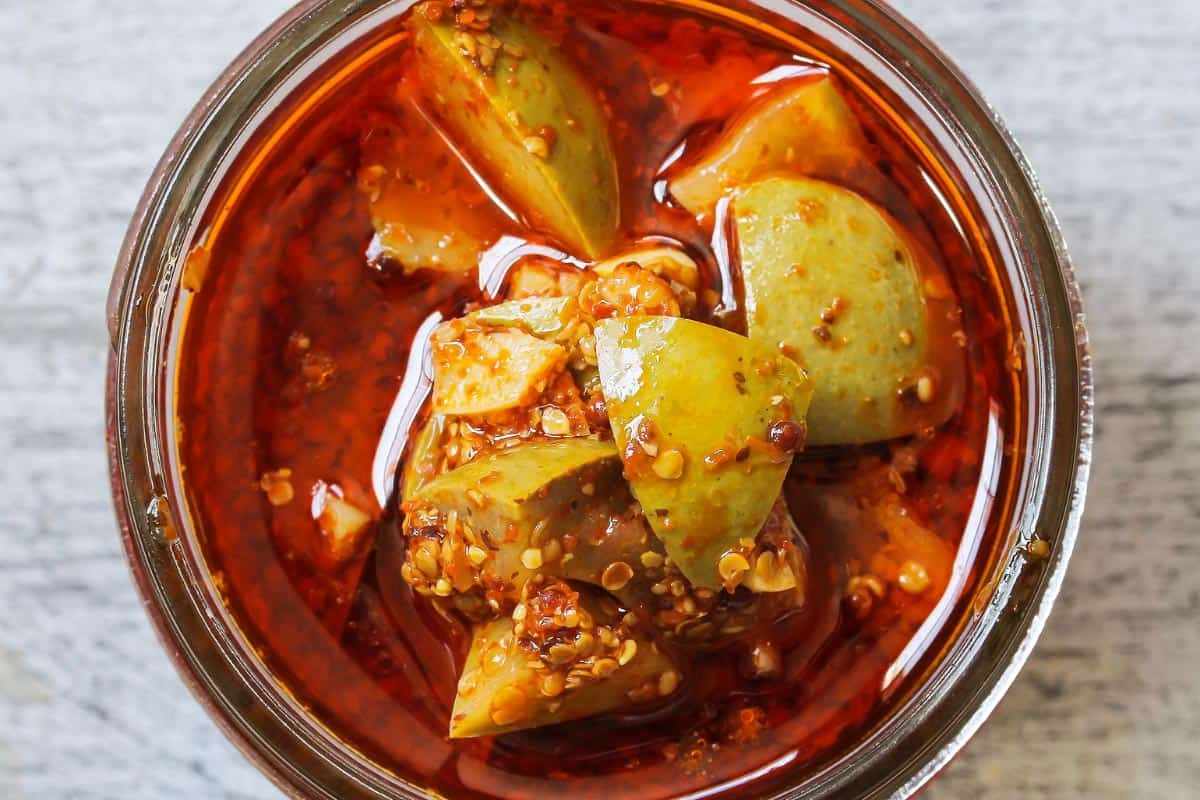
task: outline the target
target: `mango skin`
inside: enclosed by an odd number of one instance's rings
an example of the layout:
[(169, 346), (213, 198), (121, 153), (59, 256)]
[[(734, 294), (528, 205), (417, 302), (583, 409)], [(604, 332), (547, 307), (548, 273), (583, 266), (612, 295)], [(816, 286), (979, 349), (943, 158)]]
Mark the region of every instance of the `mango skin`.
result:
[[(816, 389), (808, 415), (808, 442), (814, 445), (859, 444), (896, 438), (945, 421), (959, 404), (964, 379), (962, 351), (950, 340), (949, 320), (957, 308), (948, 284), (890, 216), (854, 192), (822, 181), (793, 177), (771, 177), (742, 189), (732, 201), (743, 278), (748, 336), (793, 357), (812, 376)], [(917, 397), (917, 385), (925, 377), (934, 393), (928, 402)]]
[[(716, 567), (722, 555), (745, 539), (754, 540), (767, 518), (793, 457), (791, 453), (767, 453), (763, 447), (772, 423), (786, 418), (802, 424), (814, 388), (802, 370), (776, 350), (725, 330), (683, 318), (655, 317), (625, 317), (602, 321), (596, 328), (596, 351), (609, 417), (634, 495), (640, 501), (649, 524), (681, 571), (695, 586), (719, 589), (722, 585)], [(683, 454), (683, 469), (678, 478), (663, 478), (652, 469), (630, 467), (638, 447), (632, 441), (644, 420), (656, 430), (657, 458), (671, 449)], [(705, 458), (724, 449), (731, 461), (713, 469)], [(742, 461), (732, 461), (734, 453), (746, 449)]]
[(494, 9), (489, 32), (504, 46), (495, 52), (495, 63), (485, 68), (463, 50), (461, 35), (448, 9), (436, 20), (429, 3), (418, 7), (412, 17), (418, 71), (427, 103), (468, 158), (535, 227), (549, 231), (577, 254), (593, 260), (604, 254), (616, 236), (621, 215), (617, 167), (607, 121), (595, 93), (549, 39), (508, 10)]
[(879, 177), (868, 157), (869, 148), (859, 122), (828, 75), (816, 74), (782, 83), (754, 102), (735, 118), (699, 160), (685, 166), (669, 182), (669, 192), (682, 206), (697, 216), (711, 218), (718, 201), (764, 175), (779, 172), (821, 177), (850, 185), (870, 183)]
[[(639, 647), (634, 658), (607, 677), (567, 691), (555, 698), (545, 697), (537, 688), (538, 672), (531, 667), (532, 657), (518, 648), (513, 632), (513, 621), (506, 616), (474, 627), (470, 651), (464, 666), (451, 716), (449, 735), (452, 739), (494, 735), (565, 722), (635, 706), (627, 695), (650, 681), (656, 682), (664, 672), (676, 670), (673, 663), (646, 635), (634, 634)], [(490, 714), (491, 699), (504, 687), (513, 687), (523, 691), (532, 708), (528, 716), (510, 724), (496, 725)], [(485, 668), (484, 655), (490, 650), (504, 653), (504, 661), (497, 666), (493, 660)], [(587, 604), (599, 624), (613, 624), (616, 620), (606, 618), (595, 604)]]
[[(491, 555), (482, 568), (486, 574), (518, 591), (533, 574), (558, 575), (568, 566), (553, 562), (531, 570), (522, 563), (522, 555), (532, 544), (535, 527), (544, 520), (548, 522), (540, 544), (568, 533), (579, 536), (583, 530), (606, 525), (609, 515), (624, 513), (630, 502), (621, 477), (621, 466), (613, 443), (584, 438), (574, 438), (555, 441), (533, 442), (487, 454), (440, 476), (424, 485), (410, 501), (414, 508), (435, 508), (444, 515), (453, 511), (483, 537)], [(582, 487), (591, 483), (590, 496)], [(586, 577), (569, 573), (567, 577)]]
[(401, 502), (409, 500), (436, 475), (440, 459), (439, 449), (446, 422), (446, 417), (433, 413), (422, 427), (413, 440), (405, 459), (401, 473), (400, 486), (400, 494)]

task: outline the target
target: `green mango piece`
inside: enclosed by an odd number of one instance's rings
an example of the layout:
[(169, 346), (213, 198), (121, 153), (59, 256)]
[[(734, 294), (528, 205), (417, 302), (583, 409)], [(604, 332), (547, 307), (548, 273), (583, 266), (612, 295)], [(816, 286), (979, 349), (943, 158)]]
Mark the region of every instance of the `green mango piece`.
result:
[(763, 175), (778, 172), (817, 176), (854, 185), (877, 172), (867, 158), (868, 147), (860, 125), (829, 77), (823, 74), (783, 82), (736, 117), (699, 160), (684, 166), (669, 182), (669, 193), (683, 206), (697, 216), (711, 216), (718, 200)]
[[(573, 545), (568, 535), (580, 542), (597, 540), (612, 518), (627, 514), (632, 502), (621, 476), (622, 468), (614, 444), (587, 438), (573, 438), (554, 441), (531, 442), (485, 455), (427, 482), (405, 505), (404, 533), (408, 539), (409, 559), (403, 577), (421, 593), (442, 597), (488, 591), (501, 607), (514, 598), (531, 576), (538, 574), (593, 578), (591, 560), (568, 554)], [(622, 552), (611, 548), (613, 561), (622, 558)]]
[(468, 274), (477, 268), (480, 254), (494, 243), (511, 225), (497, 206), (486, 196), (465, 166), (419, 111), (411, 99), (403, 99), (395, 106), (389, 127), (376, 130), (362, 144), (362, 165), (358, 174), (358, 188), (367, 199), (376, 235), (369, 252), (370, 260), (379, 265), (398, 265), (405, 273), (423, 269)]
[(427, 102), (471, 161), (530, 222), (556, 236), (580, 255), (595, 259), (606, 251), (618, 231), (620, 209), (617, 168), (606, 119), (596, 95), (552, 40), (517, 17), (515, 12), (494, 6), (486, 32), (459, 25), (454, 12), (444, 3), (424, 3), (413, 14), (413, 29), (418, 71)]
[(572, 297), (532, 297), (523, 299), (507, 301), (472, 312), (468, 318), (482, 325), (498, 327), (516, 327), (538, 337), (554, 339), (566, 329), (578, 314), (578, 303)]
[[(474, 627), (471, 647), (460, 679), (450, 721), (449, 738), (465, 738), (504, 733), (565, 722), (653, 702), (675, 693), (679, 685), (679, 671), (651, 638), (622, 624), (620, 610), (583, 590), (571, 605), (585, 620), (573, 629), (556, 628), (556, 638), (576, 648), (585, 633), (590, 641), (583, 649), (566, 657), (550, 658), (546, 642), (525, 631), (518, 633), (513, 619), (507, 616)], [(602, 645), (596, 631), (600, 625), (613, 632), (612, 645)], [(575, 671), (577, 686), (569, 676)]]
[(439, 447), (445, 427), (446, 418), (442, 415), (433, 414), (413, 439), (401, 473), (401, 502), (409, 500), (426, 484), (435, 477), (439, 469), (440, 457)]
[(767, 444), (773, 423), (800, 431), (813, 389), (802, 369), (775, 349), (722, 329), (678, 317), (629, 317), (604, 320), (596, 328), (596, 351), (608, 413), (630, 484), (652, 528), (684, 576), (696, 586), (715, 589), (724, 585), (717, 568), (722, 556), (758, 535), (777, 496), (794, 452)]
[(751, 185), (735, 196), (732, 207), (740, 250), (748, 336), (793, 357), (815, 381), (816, 392), (808, 412), (808, 443), (816, 445), (863, 443), (899, 437), (944, 421), (959, 403), (963, 382), (961, 350), (950, 339), (955, 300), (947, 282), (887, 214), (850, 190), (812, 179), (775, 177)]

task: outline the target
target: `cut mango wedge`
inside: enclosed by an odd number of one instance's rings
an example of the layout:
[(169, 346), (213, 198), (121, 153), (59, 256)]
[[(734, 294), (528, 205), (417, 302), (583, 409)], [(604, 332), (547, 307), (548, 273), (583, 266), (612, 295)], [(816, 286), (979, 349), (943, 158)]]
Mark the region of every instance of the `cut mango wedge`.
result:
[(566, 366), (568, 352), (565, 348), (515, 328), (488, 330), (455, 320), (436, 330), (433, 340), (433, 406), (435, 413), (449, 415), (479, 415), (529, 405)]
[[(549, 645), (535, 632), (515, 628), (513, 618), (505, 617), (474, 627), (472, 644), (459, 683), (450, 724), (450, 738), (465, 738), (497, 734), (553, 724), (633, 707), (672, 695), (679, 685), (679, 674), (668, 658), (649, 637), (629, 630), (621, 620), (621, 611), (583, 591), (574, 600), (559, 604), (559, 610), (574, 614), (577, 622), (571, 629), (555, 627), (557, 644)], [(520, 606), (529, 610), (524, 619), (531, 620), (537, 613), (531, 605)], [(599, 629), (605, 628), (604, 644)]]
[[(403, 577), (422, 593), (443, 596), (468, 593), (478, 589), (493, 592), (493, 600), (512, 599), (530, 577), (536, 574), (562, 575), (575, 558), (565, 558), (575, 545), (565, 538), (568, 534), (578, 542), (597, 542), (611, 519), (626, 514), (632, 501), (621, 477), (621, 466), (614, 444), (583, 437), (557, 441), (528, 443), (480, 457), (429, 482), (406, 505), (404, 531), (408, 541), (409, 561)], [(592, 559), (580, 559), (579, 572), (568, 573), (571, 577), (592, 578)]]
[[(602, 385), (609, 416), (632, 489), (651, 526), (682, 573), (696, 586), (716, 589), (731, 582), (717, 571), (723, 556), (755, 538), (765, 521), (796, 450), (802, 445), (804, 417), (813, 389), (804, 371), (773, 348), (722, 329), (681, 318), (629, 317), (605, 320), (596, 327), (596, 347)], [(785, 441), (782, 449), (770, 442)]]
[(957, 406), (962, 393), (963, 369), (961, 351), (950, 339), (949, 321), (956, 304), (948, 284), (887, 214), (853, 192), (818, 180), (779, 177), (753, 184), (736, 195), (733, 205), (744, 284), (747, 327), (751, 338), (794, 357), (813, 379), (817, 389), (808, 412), (809, 443), (819, 445), (862, 443), (899, 437), (944, 421)]
[(508, 10), (493, 9), (488, 23), (464, 25), (447, 3), (427, 2), (417, 8), (412, 19), (419, 74), (429, 107), (440, 118), (468, 158), (533, 225), (549, 231), (579, 255), (594, 259), (604, 253), (617, 233), (620, 211), (617, 171), (607, 123), (595, 93), (549, 39)]
[(828, 76), (814, 75), (783, 83), (757, 100), (730, 123), (728, 127), (699, 160), (685, 167), (669, 181), (669, 193), (683, 206), (697, 216), (711, 216), (718, 200), (764, 175), (781, 172), (827, 178), (854, 185), (857, 178), (874, 170), (868, 161), (866, 140), (854, 115)]

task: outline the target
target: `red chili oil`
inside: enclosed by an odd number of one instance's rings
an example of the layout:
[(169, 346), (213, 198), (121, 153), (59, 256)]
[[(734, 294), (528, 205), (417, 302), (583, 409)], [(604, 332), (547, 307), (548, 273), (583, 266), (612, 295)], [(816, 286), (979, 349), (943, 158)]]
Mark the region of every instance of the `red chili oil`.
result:
[[(960, 409), (945, 425), (898, 442), (804, 452), (790, 472), (784, 492), (810, 547), (809, 603), (771, 631), (783, 668), (774, 680), (751, 680), (738, 647), (686, 663), (684, 692), (670, 705), (647, 714), (615, 714), (502, 737), (449, 741), (445, 733), (468, 638), (463, 626), (414, 596), (398, 575), (401, 556), (382, 544), (341, 567), (324, 558), (310, 500), (315, 489), (331, 486), (390, 525), (398, 511), (372, 496), (372, 469), (417, 329), (435, 311), (449, 317), (484, 298), (474, 278), (369, 266), (372, 224), (358, 175), (365, 141), (391, 135), (406, 148), (436, 147), (433, 130), (396, 127), (396, 97), (412, 64), (403, 20), (396, 20), (334, 60), (281, 107), (239, 158), (211, 208), (184, 285), (191, 288), (178, 388), (181, 465), (193, 515), (215, 579), (244, 633), (279, 680), (332, 732), (384, 768), (449, 797), (669, 797), (708, 789), (750, 798), (798, 781), (847, 753), (902, 704), (946, 646), (970, 605), (1001, 529), (1019, 429), (1019, 372), (1006, 356), (1012, 343), (998, 280), (967, 234), (977, 229), (968, 209), (951, 207), (930, 192), (929, 148), (909, 139), (847, 79), (839, 84), (872, 142), (875, 162), (888, 181), (869, 198), (884, 206), (946, 269), (962, 306), (960, 348), (970, 379)], [(663, 197), (659, 168), (683, 146), (685, 159), (767, 85), (760, 76), (839, 70), (812, 57), (822, 45), (792, 53), (766, 30), (745, 31), (675, 6), (577, 0), (568, 4), (529, 3), (608, 103), (621, 172), (623, 241), (668, 236), (699, 257), (713, 292), (727, 295), (709, 231)], [(865, 495), (900, 497), (911, 518), (937, 540), (926, 544), (925, 574), (904, 574), (908, 552), (858, 513)], [(497, 217), (493, 232), (554, 244), (515, 222)], [(446, 179), (461, 182), (461, 164), (447, 160)], [(720, 321), (736, 327), (736, 312)]]

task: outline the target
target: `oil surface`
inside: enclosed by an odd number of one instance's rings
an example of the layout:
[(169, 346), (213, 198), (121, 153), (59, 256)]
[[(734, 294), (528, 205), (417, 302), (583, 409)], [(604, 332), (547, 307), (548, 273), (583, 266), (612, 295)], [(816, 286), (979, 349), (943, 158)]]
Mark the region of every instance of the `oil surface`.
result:
[[(404, 587), (388, 536), (367, 556), (335, 571), (322, 562), (310, 500), (312, 486), (331, 485), (380, 516), (382, 531), (395, 522), (396, 510), (380, 506), (373, 492), (373, 464), (419, 328), (433, 311), (449, 317), (483, 296), (475, 281), (425, 272), (412, 275), (367, 265), (373, 227), (358, 177), (366, 152), (385, 136), (417, 149), (437, 144), (432, 129), (399, 124), (396, 108), (410, 90), (410, 55), (401, 22), (377, 38), (390, 44), (302, 116), (302, 122), (263, 151), (256, 167), (229, 176), (227, 209), (211, 213), (204, 282), (193, 298), (182, 353), (178, 410), (184, 480), (214, 575), (243, 629), (276, 674), (333, 731), (384, 767), (451, 797), (669, 797), (721, 786), (733, 796), (756, 796), (778, 781), (811, 771), (848, 751), (897, 705), (943, 645), (995, 536), (989, 498), (1000, 494), (1012, 453), (1014, 377), (1004, 364), (1008, 340), (993, 286), (963, 239), (953, 214), (934, 197), (911, 147), (842, 84), (870, 139), (883, 182), (863, 191), (888, 210), (949, 274), (962, 306), (960, 347), (970, 380), (960, 409), (946, 425), (888, 445), (811, 451), (798, 458), (784, 490), (811, 550), (809, 603), (772, 632), (785, 664), (780, 679), (756, 682), (743, 677), (736, 649), (705, 656), (688, 667), (686, 696), (649, 716), (612, 716), (498, 738), (449, 742), (444, 735), (466, 641), (460, 630)], [(664, 164), (709, 140), (724, 121), (778, 79), (826, 69), (765, 39), (683, 11), (589, 0), (566, 5), (537, 4), (542, 21), (608, 101), (621, 170), (623, 240), (668, 236), (700, 256), (715, 295), (734, 296), (711, 232), (664, 199), (658, 176)], [(937, 541), (923, 544), (937, 590), (916, 594), (854, 590), (853, 578), (867, 574), (895, 580), (899, 545), (860, 513), (865, 502), (899, 495), (912, 518)], [(262, 475), (287, 469), (294, 500), (275, 506), (261, 488)], [(550, 245), (551, 241), (499, 215), (490, 232)], [(320, 82), (303, 87), (275, 118), (282, 126)]]

